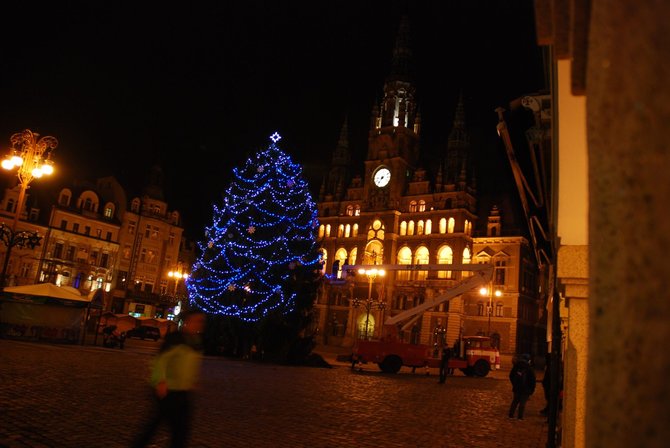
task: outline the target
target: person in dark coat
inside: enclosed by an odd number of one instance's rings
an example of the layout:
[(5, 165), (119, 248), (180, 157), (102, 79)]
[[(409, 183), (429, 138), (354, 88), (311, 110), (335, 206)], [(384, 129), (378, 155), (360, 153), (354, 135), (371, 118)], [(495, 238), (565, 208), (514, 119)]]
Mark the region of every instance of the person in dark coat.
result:
[(508, 414), (509, 418), (513, 418), (518, 405), (518, 419), (522, 420), (526, 403), (535, 390), (536, 380), (534, 371), (530, 364), (530, 355), (524, 354), (515, 363), (509, 375), (513, 390), (513, 399)]
[(442, 348), (440, 365), (439, 372), (439, 383), (441, 384), (445, 383), (446, 377), (448, 373), (449, 368), (448, 367), (449, 360), (452, 355), (450, 347), (444, 345)]

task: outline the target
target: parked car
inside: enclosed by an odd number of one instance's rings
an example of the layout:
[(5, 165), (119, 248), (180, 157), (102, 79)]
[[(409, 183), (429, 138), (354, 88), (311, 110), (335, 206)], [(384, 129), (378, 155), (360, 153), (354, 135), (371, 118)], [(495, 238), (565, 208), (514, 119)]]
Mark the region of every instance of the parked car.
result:
[(126, 338), (131, 338), (150, 339), (157, 341), (160, 337), (160, 331), (158, 327), (148, 326), (143, 325), (138, 327), (131, 329), (126, 332)]

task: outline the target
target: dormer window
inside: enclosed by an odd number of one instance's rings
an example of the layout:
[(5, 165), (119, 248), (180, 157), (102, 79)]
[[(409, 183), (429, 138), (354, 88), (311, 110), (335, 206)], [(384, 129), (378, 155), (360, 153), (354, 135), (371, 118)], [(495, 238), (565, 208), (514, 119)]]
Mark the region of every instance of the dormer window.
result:
[(64, 206), (66, 207), (70, 205), (71, 193), (68, 189), (63, 189), (65, 190), (62, 190), (59, 196), (58, 203), (59, 205)]

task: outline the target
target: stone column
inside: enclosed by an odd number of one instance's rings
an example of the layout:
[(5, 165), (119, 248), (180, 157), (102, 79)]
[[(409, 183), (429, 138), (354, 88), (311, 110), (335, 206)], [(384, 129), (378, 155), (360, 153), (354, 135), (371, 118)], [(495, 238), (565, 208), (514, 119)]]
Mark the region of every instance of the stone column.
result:
[(563, 447), (585, 447), (585, 421), (586, 409), (585, 402), (587, 377), (588, 343), (588, 246), (562, 246), (558, 251), (557, 270), (558, 282), (568, 310), (567, 343), (564, 353), (564, 392), (562, 422), (563, 434)]
[(666, 447), (670, 438), (670, 348), (670, 262), (666, 259), (670, 253), (670, 24), (670, 2), (663, 0), (636, 2), (620, 0), (593, 0), (590, 28), (587, 84), (590, 199), (590, 257), (591, 289), (586, 441), (588, 447)]

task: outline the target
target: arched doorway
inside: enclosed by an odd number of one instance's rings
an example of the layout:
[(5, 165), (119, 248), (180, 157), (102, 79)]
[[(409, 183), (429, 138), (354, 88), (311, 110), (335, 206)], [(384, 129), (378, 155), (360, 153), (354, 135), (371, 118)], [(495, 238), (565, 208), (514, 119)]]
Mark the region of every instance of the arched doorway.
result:
[[(367, 339), (371, 339), (374, 334), (375, 324), (375, 320), (373, 315), (369, 314), (361, 314), (357, 320), (357, 339), (366, 339), (366, 333), (367, 335)], [(367, 334), (366, 331), (366, 322), (367, 324)]]

